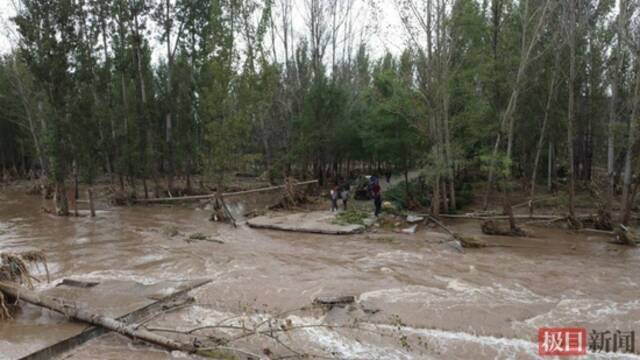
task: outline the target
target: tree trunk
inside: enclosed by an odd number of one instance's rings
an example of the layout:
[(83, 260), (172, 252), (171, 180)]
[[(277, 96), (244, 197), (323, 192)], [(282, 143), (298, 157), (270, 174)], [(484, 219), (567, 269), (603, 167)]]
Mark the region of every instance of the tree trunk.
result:
[(100, 326), (112, 331), (122, 334), (135, 339), (140, 339), (159, 346), (172, 350), (183, 351), (193, 353), (198, 349), (193, 345), (189, 343), (182, 343), (156, 334), (134, 324), (128, 325), (122, 322), (106, 316), (99, 314), (73, 303), (58, 298), (43, 296), (31, 290), (4, 282), (0, 282), (0, 291), (10, 296), (34, 305), (46, 308), (52, 310), (61, 314), (68, 318), (74, 319), (94, 325)]
[(569, 37), (568, 41), (570, 50), (570, 62), (569, 89), (568, 110), (567, 133), (568, 160), (569, 172), (569, 217), (575, 218), (575, 174), (574, 151), (574, 137), (573, 130), (575, 115), (575, 100), (576, 66), (576, 6), (576, 0), (570, 0), (569, 17)]
[(547, 189), (550, 193), (552, 190), (552, 181), (554, 166), (554, 148), (553, 144), (550, 140), (548, 143), (548, 152), (547, 156), (548, 156), (547, 162), (548, 160), (547, 167)]
[(555, 86), (560, 65), (560, 52), (556, 51), (553, 74), (549, 86), (543, 122), (538, 141), (535, 154), (532, 174), (531, 179), (530, 200), (533, 200), (535, 194), (535, 190), (539, 160), (541, 155), (549, 117), (551, 111), (551, 107), (555, 92)]
[(87, 191), (88, 198), (89, 204), (91, 218), (96, 216), (94, 200), (93, 191), (90, 187)]
[(636, 132), (638, 131), (638, 127), (640, 107), (640, 54), (637, 54), (638, 59), (636, 64), (637, 70), (635, 77), (635, 83), (634, 92), (632, 100), (632, 110), (631, 117), (629, 121), (629, 127), (624, 167), (623, 189), (622, 202), (622, 216), (621, 223), (627, 225), (630, 219), (633, 199), (631, 188), (632, 184), (632, 165), (634, 153), (634, 149), (636, 146)]
[(56, 209), (56, 214), (60, 216), (69, 216), (69, 206), (66, 191), (65, 181), (57, 181), (55, 185), (54, 200), (55, 205)]

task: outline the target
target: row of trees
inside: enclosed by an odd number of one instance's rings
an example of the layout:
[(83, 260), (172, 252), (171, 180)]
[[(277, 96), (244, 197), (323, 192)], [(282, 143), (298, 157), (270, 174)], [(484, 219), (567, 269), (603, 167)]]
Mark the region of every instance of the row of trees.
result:
[[(124, 190), (141, 186), (145, 197), (180, 190), (175, 177), (184, 177), (186, 191), (191, 191), (194, 173), (221, 188), (226, 175), (239, 171), (262, 173), (272, 181), (290, 175), (336, 181), (355, 170), (372, 171), (390, 167), (403, 172), (416, 167), (427, 168), (434, 214), (457, 208), (456, 191), (466, 176), (486, 177), (485, 208), (496, 189), (503, 194), (505, 210), (511, 214), (510, 191), (515, 179), (522, 179), (533, 198), (540, 175), (545, 172), (549, 189), (566, 179), (572, 218), (575, 214), (574, 188), (601, 176), (605, 215), (610, 213), (619, 190), (622, 194), (623, 222), (627, 222), (638, 182), (635, 177), (640, 99), (640, 5), (630, 0), (403, 0), (371, 2), (356, 0), (110, 0), (21, 0), (15, 20), (19, 37), (17, 48), (0, 61), (0, 129), (2, 171), (41, 172), (56, 184), (63, 213), (65, 180), (75, 174), (90, 183), (102, 173)], [(372, 52), (368, 40), (391, 8), (398, 16), (407, 46), (399, 54)]]

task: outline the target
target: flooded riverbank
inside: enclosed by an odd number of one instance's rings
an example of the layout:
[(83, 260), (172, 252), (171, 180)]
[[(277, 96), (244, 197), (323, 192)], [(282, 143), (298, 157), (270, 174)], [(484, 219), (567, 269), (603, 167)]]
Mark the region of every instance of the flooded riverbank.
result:
[[(150, 284), (166, 280), (209, 279), (213, 282), (192, 292), (196, 304), (158, 318), (152, 326), (186, 329), (239, 317), (255, 322), (282, 312), (309, 306), (318, 295), (355, 295), (357, 304), (324, 312), (305, 310), (285, 316), (293, 324), (301, 327), (288, 338), (288, 345), (303, 352), (347, 359), (510, 358), (537, 358), (537, 328), (577, 326), (599, 331), (640, 331), (639, 281), (636, 275), (640, 258), (640, 251), (607, 243), (605, 236), (534, 227), (529, 228), (531, 238), (483, 237), (478, 222), (460, 221), (447, 223), (457, 231), (477, 235), (488, 241), (491, 247), (459, 253), (446, 242), (446, 236), (424, 228), (414, 235), (383, 232), (338, 236), (290, 233), (230, 226), (208, 222), (209, 213), (203, 210), (160, 206), (103, 209), (96, 218), (60, 218), (41, 212), (41, 199), (16, 192), (5, 192), (0, 203), (0, 247), (7, 252), (39, 247), (47, 254), (52, 284), (38, 284), (39, 289), (53, 286), (64, 278), (84, 280), (118, 279)], [(63, 318), (28, 306), (11, 321), (0, 324), (0, 358), (12, 358), (10, 349), (37, 346), (38, 340), (28, 338), (30, 326), (48, 326), (54, 331), (71, 325)], [(187, 354), (168, 353), (113, 334), (93, 340), (63, 357), (77, 359), (90, 357), (103, 359), (183, 357)], [(259, 354), (266, 346), (284, 356), (293, 353), (268, 339), (256, 338), (242, 345)], [(224, 242), (185, 241), (189, 234), (198, 232)], [(352, 325), (356, 319), (359, 326), (327, 327), (322, 324)], [(640, 358), (636, 355), (618, 354), (618, 358)], [(170, 236), (168, 227), (185, 236)], [(604, 354), (599, 358), (611, 358), (615, 354)], [(640, 351), (637, 338), (635, 349)]]

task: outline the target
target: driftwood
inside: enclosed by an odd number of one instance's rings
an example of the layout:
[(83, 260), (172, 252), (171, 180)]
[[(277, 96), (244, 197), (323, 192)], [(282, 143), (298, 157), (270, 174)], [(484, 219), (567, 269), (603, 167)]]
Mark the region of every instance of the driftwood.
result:
[[(53, 297), (43, 296), (31, 290), (23, 288), (15, 284), (4, 282), (0, 282), (0, 292), (10, 297), (63, 314), (67, 317), (76, 320), (99, 326), (109, 330), (114, 331), (134, 339), (138, 339), (167, 349), (199, 354), (206, 356), (211, 354), (212, 347), (207, 348), (195, 341), (191, 342), (184, 342), (165, 337), (152, 332), (145, 328), (136, 324), (129, 324), (91, 311), (80, 307), (77, 304)], [(220, 355), (222, 350), (216, 351), (216, 355)]]

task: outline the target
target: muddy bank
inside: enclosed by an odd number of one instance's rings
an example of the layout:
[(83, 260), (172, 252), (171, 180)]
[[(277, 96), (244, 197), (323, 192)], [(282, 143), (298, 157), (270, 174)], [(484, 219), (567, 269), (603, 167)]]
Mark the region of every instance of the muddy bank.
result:
[[(424, 358), (536, 358), (538, 328), (544, 326), (581, 326), (601, 331), (640, 331), (640, 304), (636, 274), (640, 254), (638, 250), (608, 244), (605, 236), (529, 226), (530, 238), (489, 237), (481, 234), (478, 222), (464, 220), (447, 222), (454, 230), (475, 235), (496, 246), (458, 253), (445, 242), (446, 236), (422, 229), (413, 235), (384, 232), (347, 235), (339, 237), (252, 229), (243, 225), (237, 229), (208, 221), (208, 212), (177, 207), (137, 207), (104, 209), (97, 218), (58, 218), (39, 212), (40, 199), (6, 191), (0, 206), (0, 245), (4, 251), (37, 247), (47, 252), (53, 283), (65, 277), (96, 280), (119, 279), (151, 284), (165, 280), (212, 278), (213, 282), (193, 292), (197, 304), (157, 319), (152, 326), (189, 327), (220, 322), (231, 317), (244, 316), (247, 322), (311, 304), (315, 297), (325, 294), (356, 295), (356, 305), (324, 312), (305, 310), (288, 316), (294, 324), (351, 323), (358, 318), (364, 329), (309, 327), (294, 334), (289, 341), (296, 349), (343, 358), (419, 359)], [(27, 307), (11, 322), (0, 324), (0, 355), (13, 359), (8, 350), (12, 347), (36, 347), (38, 340), (30, 336), (29, 326), (45, 326), (56, 332), (74, 325), (38, 309)], [(79, 359), (95, 353), (101, 359), (136, 358), (179, 358), (187, 354), (168, 353), (113, 335), (93, 340), (67, 356)], [(267, 347), (285, 356), (291, 353), (264, 338), (242, 344), (255, 352)], [(195, 231), (225, 242), (185, 241)]]

